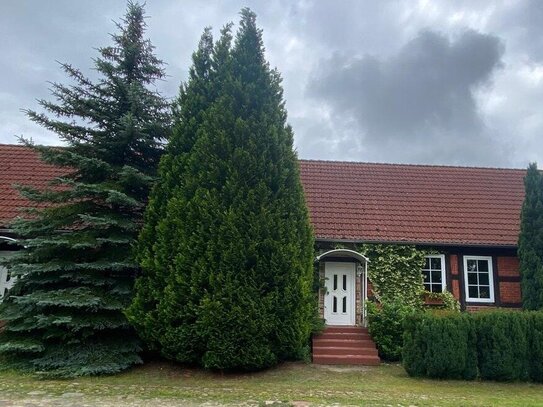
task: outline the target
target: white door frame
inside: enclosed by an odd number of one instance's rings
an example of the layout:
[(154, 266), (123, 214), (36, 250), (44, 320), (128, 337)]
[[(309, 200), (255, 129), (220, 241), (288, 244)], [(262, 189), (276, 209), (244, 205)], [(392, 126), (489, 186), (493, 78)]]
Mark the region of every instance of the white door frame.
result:
[[(325, 281), (326, 291), (324, 301), (324, 317), (327, 325), (341, 325), (352, 326), (356, 325), (356, 263), (352, 262), (325, 262)], [(334, 269), (342, 275), (346, 275), (346, 279), (347, 309), (346, 313), (340, 312), (338, 308), (342, 306), (338, 298), (336, 313), (333, 312), (332, 300), (334, 291), (333, 286), (333, 277)], [(342, 282), (338, 275), (336, 291), (343, 291)]]

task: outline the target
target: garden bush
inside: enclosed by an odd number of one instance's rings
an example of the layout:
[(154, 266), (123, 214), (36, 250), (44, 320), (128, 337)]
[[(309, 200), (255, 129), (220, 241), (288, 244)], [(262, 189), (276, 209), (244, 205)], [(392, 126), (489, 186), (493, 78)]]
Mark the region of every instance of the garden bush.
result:
[(425, 314), (421, 313), (413, 314), (406, 318), (403, 325), (404, 330), (403, 334), (402, 363), (405, 369), (410, 376), (420, 377), (426, 374), (425, 358), (426, 346), (426, 341), (423, 333), (424, 327)]
[(404, 324), (404, 335), (402, 360), (407, 373), (412, 376), (424, 376), (436, 378), (473, 379), (479, 375), (480, 379), (502, 381), (521, 381), (530, 380), (543, 383), (543, 312), (494, 311), (476, 314), (441, 312), (429, 312), (408, 316)]
[(543, 382), (543, 312), (530, 312), (527, 317), (528, 323), (527, 336), (528, 334), (528, 370), (531, 380), (538, 382)]
[(388, 361), (397, 361), (401, 358), (403, 342), (403, 327), (406, 317), (414, 313), (416, 309), (399, 301), (392, 301), (383, 303), (378, 305), (372, 302), (368, 303), (369, 332), (376, 344), (381, 358)]
[(503, 381), (518, 380), (524, 380), (528, 378), (527, 359), (527, 352), (528, 314), (510, 311), (506, 312), (500, 311), (498, 312), (486, 312), (474, 315), (477, 328), (477, 338), (478, 360), (481, 379), (486, 379)]
[(477, 359), (475, 330), (472, 319), (467, 314), (447, 313), (434, 314), (428, 313), (407, 318), (405, 324), (403, 358), (404, 367), (411, 376), (426, 376), (434, 378), (450, 378), (472, 380), (477, 376)]

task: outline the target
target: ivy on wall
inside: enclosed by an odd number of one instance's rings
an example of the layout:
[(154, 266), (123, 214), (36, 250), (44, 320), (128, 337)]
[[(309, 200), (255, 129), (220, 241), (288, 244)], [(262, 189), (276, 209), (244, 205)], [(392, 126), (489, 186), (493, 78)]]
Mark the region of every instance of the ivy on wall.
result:
[(364, 244), (356, 248), (362, 253), (371, 261), (368, 267), (368, 277), (372, 284), (375, 297), (380, 302), (400, 302), (404, 304), (418, 307), (422, 306), (424, 289), (423, 278), (421, 271), (425, 262), (425, 256), (430, 253), (426, 251), (418, 249), (413, 245), (371, 244)]

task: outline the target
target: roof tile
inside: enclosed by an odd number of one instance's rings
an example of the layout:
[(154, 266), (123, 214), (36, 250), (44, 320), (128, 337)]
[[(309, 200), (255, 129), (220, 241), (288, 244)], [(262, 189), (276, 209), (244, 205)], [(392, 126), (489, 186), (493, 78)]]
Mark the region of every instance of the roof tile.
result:
[(300, 160), (301, 177), (312, 222), (317, 239), (329, 240), (403, 242), (430, 244), (497, 246), (516, 246), (518, 238), (521, 206), (524, 198), (523, 178), (526, 170), (419, 165), (382, 164), (327, 161)]
[[(497, 246), (516, 246), (519, 232), (520, 212), (524, 196), (523, 178), (526, 170), (416, 165), (384, 164), (301, 160), (301, 177), (312, 222), (317, 239), (360, 241), (404, 242), (433, 244)], [(5, 227), (20, 213), (20, 208), (31, 207), (31, 203), (20, 196), (12, 185), (17, 184), (45, 187), (51, 179), (65, 172), (42, 162), (36, 152), (23, 146), (0, 144), (0, 228)]]
[(14, 218), (21, 214), (21, 209), (36, 206), (21, 196), (18, 191), (14, 189), (14, 185), (18, 184), (36, 187), (46, 187), (49, 181), (56, 177), (65, 173), (66, 171), (44, 163), (40, 159), (38, 153), (24, 146), (0, 144), (0, 228), (7, 228)]

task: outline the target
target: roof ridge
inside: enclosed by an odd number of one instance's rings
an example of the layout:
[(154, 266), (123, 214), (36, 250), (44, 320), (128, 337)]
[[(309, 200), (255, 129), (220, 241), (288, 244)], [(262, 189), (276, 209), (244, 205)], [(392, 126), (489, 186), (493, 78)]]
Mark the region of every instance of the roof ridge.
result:
[(23, 148), (27, 146), (25, 146), (20, 144), (4, 143), (0, 142), (0, 146), (18, 147), (23, 147)]
[[(506, 167), (484, 166), (453, 165), (443, 164), (426, 164), (404, 163), (397, 163), (375, 162), (368, 161), (336, 160), (308, 159), (303, 159), (299, 158), (299, 162), (334, 164), (361, 165), (397, 166), (404, 167), (440, 168), (470, 169), (493, 170), (520, 171), (526, 171), (525, 168)], [(0, 142), (0, 147), (13, 147), (17, 148), (28, 149), (29, 147), (19, 144), (4, 143)], [(54, 145), (50, 145), (50, 147), (55, 147)]]
[(454, 165), (440, 164), (425, 164), (403, 163), (370, 162), (364, 161), (333, 160), (309, 159), (299, 159), (300, 162), (334, 164), (361, 165), (395, 166), (402, 167), (412, 167), (435, 168), (473, 169), (488, 170), (524, 171), (525, 173), (526, 169), (522, 168), (492, 167), (492, 166), (487, 167), (481, 166)]

